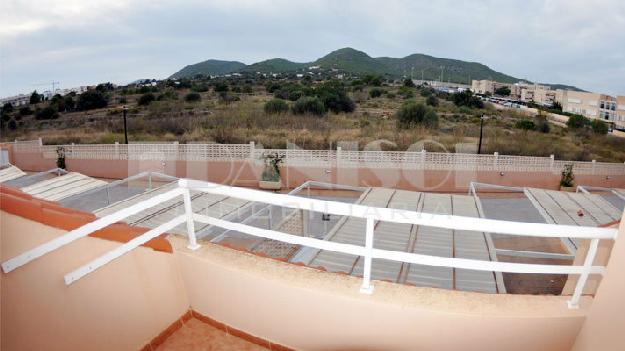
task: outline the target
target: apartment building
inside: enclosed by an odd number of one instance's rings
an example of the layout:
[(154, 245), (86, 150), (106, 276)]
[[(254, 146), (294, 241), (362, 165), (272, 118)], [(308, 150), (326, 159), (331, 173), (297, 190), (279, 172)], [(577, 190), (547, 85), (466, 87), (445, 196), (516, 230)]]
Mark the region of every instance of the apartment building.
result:
[(588, 92), (583, 92), (564, 90), (558, 90), (556, 99), (561, 103), (563, 111), (566, 112), (584, 115), (585, 117), (599, 119), (608, 122), (619, 122), (617, 118), (617, 98), (604, 94)]
[(509, 98), (513, 100), (520, 101), (527, 103), (532, 102), (546, 106), (551, 106), (556, 98), (556, 92), (550, 89), (550, 87), (545, 85), (534, 84), (522, 81), (513, 84), (503, 83), (487, 80), (473, 80), (472, 82), (471, 91), (477, 94), (494, 94), (497, 89), (503, 87), (508, 87), (510, 90)]
[(620, 128), (625, 128), (625, 96), (617, 96), (616, 99), (616, 123), (619, 127)]
[(501, 87), (510, 87), (512, 84), (502, 83), (490, 80), (472, 80), (471, 88), (470, 89), (473, 93), (478, 94), (494, 94), (495, 90)]
[(14, 107), (24, 106), (29, 104), (30, 102), (30, 95), (24, 94), (20, 94), (18, 95), (4, 98), (0, 99), (0, 105), (4, 105), (6, 103), (10, 103)]

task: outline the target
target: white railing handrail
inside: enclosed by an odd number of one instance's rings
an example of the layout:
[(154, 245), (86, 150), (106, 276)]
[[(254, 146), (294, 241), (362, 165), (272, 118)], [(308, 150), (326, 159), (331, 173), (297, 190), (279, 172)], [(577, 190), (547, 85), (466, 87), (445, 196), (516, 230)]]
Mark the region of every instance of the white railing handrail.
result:
[(176, 188), (165, 193), (157, 195), (147, 200), (140, 202), (128, 207), (84, 225), (50, 241), (40, 245), (2, 263), (2, 270), (7, 273), (33, 260), (72, 242), (80, 238), (85, 237), (94, 232), (115, 223), (144, 210), (155, 206), (163, 202), (183, 194), (184, 189), (180, 188)]
[[(183, 223), (187, 222), (188, 247), (193, 250), (198, 248), (194, 226), (196, 221), (256, 236), (319, 249), (335, 251), (364, 257), (362, 292), (371, 293), (373, 289), (371, 282), (371, 269), (373, 257), (406, 263), (474, 270), (517, 273), (560, 274), (580, 274), (573, 296), (568, 303), (570, 308), (576, 308), (589, 274), (603, 274), (606, 267), (593, 265), (600, 239), (616, 239), (618, 230), (611, 228), (595, 228), (557, 225), (538, 223), (523, 223), (456, 216), (418, 213), (411, 211), (387, 209), (300, 197), (227, 186), (208, 182), (180, 179), (176, 189), (163, 193), (91, 222), (2, 263), (2, 269), (7, 273), (33, 260), (89, 234), (170, 199), (183, 195), (185, 214), (178, 216), (88, 263), (65, 276), (66, 285), (70, 284), (155, 237)], [(570, 266), (514, 263), (443, 257), (396, 251), (377, 249), (373, 247), (375, 221), (385, 221), (481, 232), (490, 232), (512, 235), (551, 237), (565, 236), (591, 239), (587, 256), (582, 266)], [(365, 246), (339, 243), (269, 230), (193, 213), (190, 194), (191, 190), (223, 195), (278, 206), (366, 219)]]
[(235, 187), (209, 182), (185, 179), (179, 179), (179, 185), (184, 188), (237, 198), (249, 201), (260, 202), (283, 207), (306, 210), (330, 214), (363, 218), (371, 218), (377, 221), (386, 221), (399, 223), (420, 225), (451, 229), (514, 235), (545, 237), (566, 237), (592, 239), (615, 239), (618, 232), (615, 228), (605, 228), (550, 224), (517, 222), (451, 215), (444, 215), (389, 208), (382, 208), (363, 205), (332, 201), (312, 199), (290, 195), (273, 193), (252, 189)]

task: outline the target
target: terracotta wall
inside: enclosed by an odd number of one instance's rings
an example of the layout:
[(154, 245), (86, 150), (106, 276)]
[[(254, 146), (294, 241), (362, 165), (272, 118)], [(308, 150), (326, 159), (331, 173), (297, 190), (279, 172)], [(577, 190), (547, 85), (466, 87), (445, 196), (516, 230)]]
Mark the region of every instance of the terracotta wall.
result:
[(625, 267), (625, 222), (620, 223), (619, 236), (615, 242), (610, 257), (606, 272), (601, 283), (598, 288), (595, 298), (582, 329), (578, 336), (573, 349), (575, 351), (619, 351), (625, 349), (625, 314), (623, 300), (625, 296), (625, 281), (622, 268)]
[[(70, 286), (66, 286), (63, 280), (64, 275), (107, 251), (119, 246), (119, 242), (87, 237), (65, 246), (7, 274), (1, 273), (1, 350), (138, 350), (188, 310), (189, 305), (184, 285), (171, 253), (157, 251), (141, 247), (101, 268), (97, 272), (78, 281)], [(64, 234), (66, 230), (58, 229), (2, 211), (0, 215), (1, 257), (3, 261), (37, 245)]]
[(323, 272), (308, 268), (271, 260), (209, 244), (194, 252), (186, 250), (184, 240), (176, 238), (174, 245), (192, 308), (196, 311), (253, 335), (296, 349), (313, 350), (569, 350), (583, 321), (583, 316), (591, 298), (583, 297), (581, 310), (567, 309), (565, 297), (543, 296), (495, 295), (413, 287), (376, 281), (374, 293), (369, 295), (359, 293), (360, 279), (348, 276)]

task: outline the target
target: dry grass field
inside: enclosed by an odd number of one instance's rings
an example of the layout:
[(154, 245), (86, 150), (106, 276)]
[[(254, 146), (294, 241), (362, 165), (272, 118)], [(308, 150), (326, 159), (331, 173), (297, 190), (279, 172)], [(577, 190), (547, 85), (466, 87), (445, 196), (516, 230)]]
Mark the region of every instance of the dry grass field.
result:
[[(141, 94), (123, 94), (118, 90), (109, 93), (109, 105), (105, 108), (86, 111), (61, 113), (58, 119), (36, 120), (33, 115), (21, 117), (16, 130), (3, 129), (2, 140), (43, 138), (46, 144), (79, 143), (104, 143), (123, 142), (122, 104), (128, 106), (129, 137), (131, 142), (178, 141), (182, 143), (195, 142), (246, 143), (253, 141), (268, 148), (284, 148), (289, 141), (305, 149), (320, 149), (335, 148), (339, 142), (356, 142), (360, 149), (380, 147), (387, 150), (406, 150), (416, 143), (422, 142), (428, 151), (464, 152), (475, 149), (479, 135), (480, 115), (485, 114), (483, 152), (516, 155), (545, 156), (553, 154), (559, 159), (625, 162), (625, 139), (584, 132), (574, 132), (551, 123), (549, 133), (515, 128), (517, 122), (528, 117), (513, 110), (498, 110), (487, 104), (482, 110), (456, 106), (440, 97), (436, 112), (439, 117), (439, 127), (434, 129), (419, 127), (407, 129), (397, 126), (395, 113), (405, 100), (399, 86), (382, 86), (383, 93), (380, 97), (370, 98), (370, 87), (347, 93), (357, 106), (353, 113), (328, 113), (324, 116), (296, 115), (290, 112), (279, 114), (267, 114), (263, 108), (265, 102), (273, 98), (263, 86), (254, 86), (251, 93), (228, 93), (231, 98), (226, 101), (212, 89), (201, 93), (201, 101), (187, 103), (184, 98), (189, 89), (161, 88), (160, 93), (170, 90), (170, 98), (143, 106), (136, 104)], [(418, 89), (413, 88), (415, 101), (425, 102)], [(40, 108), (48, 103), (42, 102)]]

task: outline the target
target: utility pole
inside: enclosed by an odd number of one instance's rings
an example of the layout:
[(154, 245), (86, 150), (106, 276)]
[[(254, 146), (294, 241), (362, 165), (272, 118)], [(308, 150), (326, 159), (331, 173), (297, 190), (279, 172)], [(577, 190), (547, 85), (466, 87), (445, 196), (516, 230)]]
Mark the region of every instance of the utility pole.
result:
[(480, 118), (480, 131), (478, 149), (477, 154), (481, 154), (482, 141), (483, 137), (483, 128), (484, 114), (482, 114)]
[[(128, 140), (127, 125), (127, 113), (128, 109), (127, 106), (123, 106), (123, 116), (124, 130), (125, 144), (128, 144)], [(480, 143), (481, 141), (481, 136), (480, 138)]]

